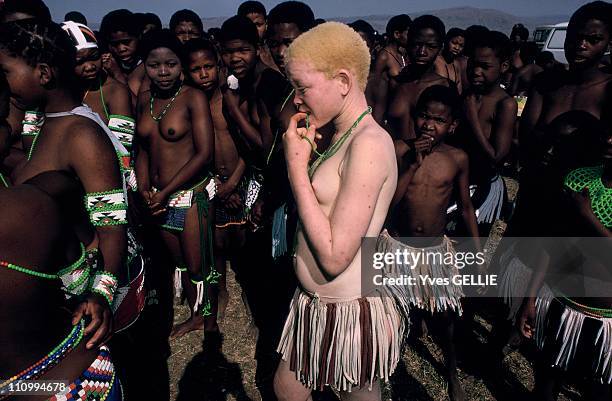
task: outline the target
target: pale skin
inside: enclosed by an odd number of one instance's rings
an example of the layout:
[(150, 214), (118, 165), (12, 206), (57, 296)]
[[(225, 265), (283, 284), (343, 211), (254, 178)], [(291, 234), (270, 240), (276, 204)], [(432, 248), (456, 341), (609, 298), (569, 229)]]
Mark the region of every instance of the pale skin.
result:
[[(359, 297), (361, 292), (360, 279), (360, 252), (361, 238), (365, 236), (375, 237), (379, 235), (396, 187), (397, 177), (393, 144), (387, 132), (379, 126), (371, 115), (365, 116), (336, 154), (321, 164), (311, 179), (308, 174), (308, 165), (312, 155), (312, 148), (309, 142), (315, 143), (317, 127), (331, 122), (336, 130), (332, 143), (341, 137), (367, 108), (364, 92), (349, 69), (340, 69), (330, 78), (315, 69), (310, 62), (303, 60), (290, 60), (287, 67), (288, 74), (296, 91), (294, 102), (299, 111), (291, 119), (283, 140), (289, 179), (296, 202), (301, 224), (298, 234), (295, 269), (302, 288), (320, 295), (321, 299)], [(286, 361), (281, 361), (275, 377), (275, 393), (280, 400), (311, 400), (311, 390), (298, 381)], [(380, 389), (377, 381), (370, 392), (367, 387), (340, 394), (343, 400), (380, 400)], [(310, 129), (297, 127), (306, 118), (309, 113)]]

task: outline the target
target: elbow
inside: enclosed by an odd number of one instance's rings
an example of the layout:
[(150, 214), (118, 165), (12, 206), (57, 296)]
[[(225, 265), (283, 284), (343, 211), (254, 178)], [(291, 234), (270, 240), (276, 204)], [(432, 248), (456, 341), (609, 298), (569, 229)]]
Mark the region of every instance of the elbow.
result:
[(325, 274), (327, 278), (331, 280), (335, 278), (344, 272), (349, 266), (352, 260), (346, 257), (342, 257), (341, 255), (329, 255), (331, 256), (319, 258), (319, 263), (322, 270)]

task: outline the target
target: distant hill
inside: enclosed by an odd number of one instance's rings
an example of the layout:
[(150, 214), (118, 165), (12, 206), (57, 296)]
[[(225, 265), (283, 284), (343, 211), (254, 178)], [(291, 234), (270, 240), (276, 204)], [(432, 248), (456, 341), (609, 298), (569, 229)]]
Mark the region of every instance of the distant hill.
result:
[[(425, 14), (432, 14), (438, 16), (445, 24), (447, 29), (454, 27), (466, 28), (471, 25), (477, 24), (487, 26), (489, 29), (496, 30), (509, 34), (514, 24), (521, 23), (527, 27), (531, 33), (536, 26), (564, 22), (569, 20), (569, 15), (557, 15), (524, 17), (520, 17), (496, 10), (490, 9), (482, 9), (470, 7), (458, 7), (452, 8), (426, 11), (415, 13), (408, 13), (413, 18)], [(348, 23), (360, 19), (368, 21), (374, 28), (380, 32), (384, 32), (386, 24), (392, 15), (371, 15), (369, 16), (335, 17), (326, 19)], [(219, 27), (227, 17), (202, 18), (204, 28)]]

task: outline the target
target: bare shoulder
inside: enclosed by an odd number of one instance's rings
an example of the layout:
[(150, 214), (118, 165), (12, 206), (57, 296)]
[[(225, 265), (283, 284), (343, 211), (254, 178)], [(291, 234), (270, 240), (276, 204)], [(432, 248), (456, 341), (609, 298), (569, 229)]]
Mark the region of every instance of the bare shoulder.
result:
[(386, 63), (389, 58), (389, 50), (385, 47), (384, 46), (377, 54), (377, 63), (380, 62), (384, 62)]
[(518, 106), (516, 101), (513, 97), (509, 95), (508, 95), (504, 90), (503, 95), (501, 95), (497, 102), (498, 108), (500, 108), (502, 111), (516, 113)]
[(467, 166), (469, 161), (469, 157), (465, 151), (459, 148), (453, 146), (447, 145), (448, 147), (448, 152), (449, 156), (453, 158), (453, 159), (457, 164), (459, 167)]
[[(69, 134), (65, 136), (66, 140), (66, 144), (74, 150), (87, 150), (93, 148), (100, 150), (100, 146), (113, 146), (105, 131), (95, 122), (86, 117), (76, 116), (69, 120), (64, 128), (65, 132)], [(78, 133), (78, 135), (74, 135), (74, 133)], [(77, 152), (75, 155), (81, 154)]]
[(103, 88), (106, 89), (108, 94), (112, 97), (122, 96), (129, 97), (130, 95), (129, 88), (125, 85), (115, 79), (109, 76), (106, 83)]
[(369, 157), (382, 160), (391, 160), (395, 163), (395, 153), (393, 141), (389, 133), (372, 120), (365, 126), (357, 132), (350, 145), (349, 152), (365, 155), (369, 155)]
[(190, 109), (201, 109), (205, 106), (208, 106), (208, 100), (205, 94), (202, 90), (187, 85), (183, 87), (181, 95), (187, 104)]
[(144, 78), (145, 72), (145, 68), (144, 63), (142, 63), (139, 65), (129, 74), (128, 79), (133, 80), (131, 79), (137, 80), (141, 80)]
[(123, 91), (127, 93), (128, 89), (127, 85), (124, 84), (120, 82), (114, 78), (109, 76), (106, 81), (104, 87), (108, 88), (108, 90), (113, 91)]
[(151, 93), (150, 89), (146, 89), (148, 90), (140, 91), (137, 98), (137, 111), (138, 113), (142, 112), (144, 104), (148, 102), (149, 102), (151, 97)]

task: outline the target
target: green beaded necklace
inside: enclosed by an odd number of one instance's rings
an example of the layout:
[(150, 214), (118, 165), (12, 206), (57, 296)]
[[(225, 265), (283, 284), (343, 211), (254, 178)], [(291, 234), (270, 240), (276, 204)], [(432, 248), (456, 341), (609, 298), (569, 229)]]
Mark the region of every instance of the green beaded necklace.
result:
[(157, 122), (161, 121), (170, 109), (178, 95), (179, 95), (182, 89), (183, 85), (182, 81), (178, 89), (169, 102), (165, 105), (160, 113), (156, 116), (154, 115), (153, 108), (155, 96), (154, 98), (153, 93), (151, 93), (150, 102), (150, 114), (153, 120)]
[[(314, 146), (311, 141), (311, 146), (313, 146), (313, 151), (320, 156), (309, 166), (308, 173), (311, 180), (317, 168), (325, 161), (335, 155), (340, 148), (346, 141), (354, 129), (357, 127), (364, 117), (372, 112), (372, 108), (368, 107), (357, 119), (347, 131), (334, 143), (327, 148), (323, 153), (319, 153), (314, 150)], [(301, 224), (299, 220), (296, 229), (296, 234), (294, 237), (292, 254), (295, 258), (296, 252), (298, 235), (297, 237), (297, 231), (299, 231)], [(309, 120), (307, 115), (306, 128), (309, 129)], [(305, 136), (304, 138), (310, 142)]]
[[(352, 125), (336, 142), (331, 145), (322, 153), (314, 152), (319, 156), (310, 166), (308, 170), (309, 177), (312, 178), (316, 170), (322, 163), (336, 154), (337, 152), (346, 141), (354, 129), (357, 127), (364, 117), (372, 112), (372, 108), (368, 107), (357, 119)], [(307, 130), (309, 127), (309, 121), (307, 116), (307, 124), (306, 122)], [(310, 142), (314, 151), (314, 146), (308, 138), (304, 137), (306, 139)]]

